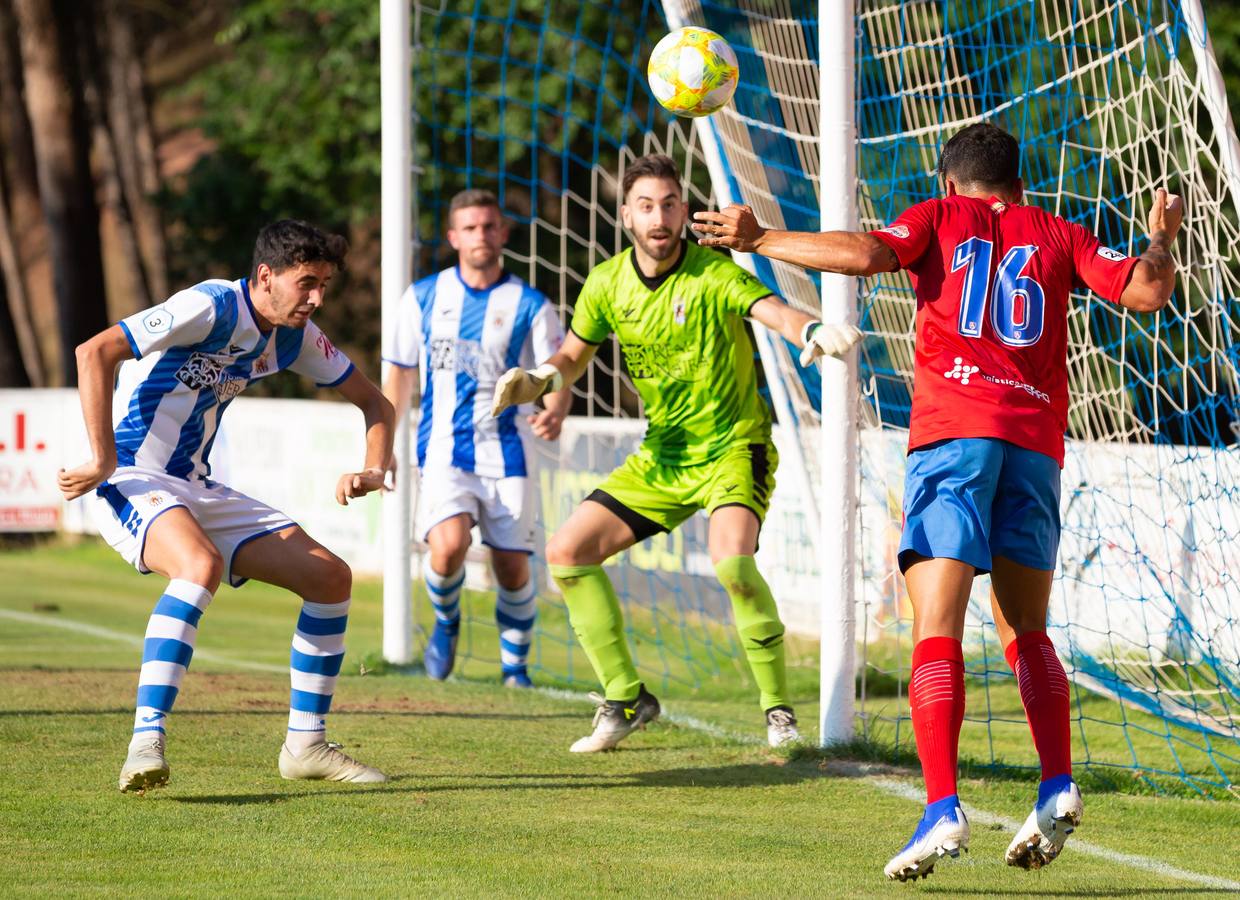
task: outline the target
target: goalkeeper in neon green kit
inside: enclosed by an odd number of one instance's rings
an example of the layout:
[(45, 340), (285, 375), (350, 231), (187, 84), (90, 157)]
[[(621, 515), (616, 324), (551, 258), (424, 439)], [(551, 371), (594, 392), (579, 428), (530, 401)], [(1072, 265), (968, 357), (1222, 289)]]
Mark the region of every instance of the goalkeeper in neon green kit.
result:
[(752, 559), (773, 486), (777, 457), (771, 438), (771, 413), (759, 394), (753, 344), (744, 320), (751, 317), (803, 347), (802, 365), (824, 354), (843, 355), (860, 336), (853, 326), (823, 324), (788, 306), (730, 259), (682, 238), (688, 214), (676, 165), (666, 156), (646, 156), (636, 160), (624, 173), (622, 219), (635, 244), (592, 270), (577, 300), (569, 334), (560, 351), (536, 370), (510, 369), (496, 384), (493, 415), (574, 381), (586, 369), (597, 347), (614, 331), (646, 411), (649, 425), (642, 445), (583, 502), (546, 544), (550, 573), (562, 590), (574, 631), (605, 691), (590, 734), (572, 745), (573, 752), (605, 751), (660, 714), (659, 702), (642, 686), (627, 646), (619, 602), (601, 563), (637, 542), (676, 527), (702, 508), (710, 514), (709, 550), (717, 575), (731, 600), (740, 637), (760, 692), (772, 747), (797, 740), (796, 720), (787, 697), (782, 623), (769, 587)]

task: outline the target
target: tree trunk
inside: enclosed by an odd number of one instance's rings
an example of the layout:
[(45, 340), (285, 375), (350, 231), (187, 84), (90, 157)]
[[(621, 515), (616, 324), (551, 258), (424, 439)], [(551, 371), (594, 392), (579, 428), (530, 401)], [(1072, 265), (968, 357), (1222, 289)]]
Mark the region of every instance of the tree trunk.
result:
[(29, 387), (30, 381), (22, 363), (19, 343), (7, 296), (7, 278), (0, 278), (0, 388)]
[(110, 318), (122, 318), (152, 305), (145, 264), (140, 248), (131, 200), (135, 192), (126, 189), (127, 178), (120, 152), (120, 133), (129, 129), (128, 121), (116, 122), (111, 115), (112, 101), (103, 98), (116, 98), (119, 88), (110, 81), (111, 67), (105, 66), (96, 36), (100, 30), (97, 23), (89, 19), (79, 19), (76, 30), (79, 64), (82, 75), (82, 96), (91, 129), (96, 178), (100, 185), (102, 202), (100, 230), (107, 294), (113, 301), (109, 306)]
[(99, 230), (99, 220), (88, 156), (90, 133), (83, 110), (72, 38), (73, 18), (81, 14), (81, 4), (70, 4), (60, 0), (15, 0), (14, 6), (20, 32), (26, 91), (26, 104), (32, 127), (40, 195), (49, 230), (61, 350), (60, 366), (63, 384), (74, 385), (77, 377), (73, 348), (107, 326)]
[(29, 309), (24, 284), (10, 227), (10, 219), (3, 175), (0, 171), (0, 386), (43, 386), (41, 365), (35, 334), (28, 316)]
[(167, 297), (166, 249), (161, 218), (153, 198), (160, 188), (159, 172), (142, 68), (130, 18), (118, 0), (105, 0), (101, 10), (104, 21), (108, 91), (108, 126), (114, 138), (119, 172), (126, 202), (131, 212), (149, 289), (156, 303)]
[(0, 206), (0, 269), (8, 288), (8, 303), (27, 376), (34, 387), (47, 386), (47, 363), (58, 358), (55, 323), (55, 302), (50, 267), (47, 256), (47, 233), (38, 196), (37, 179), (30, 126), (22, 98), (23, 79), (16, 25), (9, 0), (0, 0), (0, 111)]

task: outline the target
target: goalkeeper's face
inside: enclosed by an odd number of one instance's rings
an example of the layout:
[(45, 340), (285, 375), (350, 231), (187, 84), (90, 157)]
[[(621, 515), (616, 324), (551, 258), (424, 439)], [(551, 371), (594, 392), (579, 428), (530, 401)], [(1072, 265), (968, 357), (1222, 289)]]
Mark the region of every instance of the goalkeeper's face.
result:
[(650, 176), (637, 179), (631, 187), (621, 210), (623, 223), (642, 252), (653, 259), (663, 261), (678, 252), (680, 239), (687, 220), (688, 208), (681, 196), (681, 187), (677, 180)]
[(503, 249), (508, 237), (508, 226), (499, 209), (493, 206), (469, 206), (451, 212), (451, 226), (447, 233), (449, 243), (457, 252), (462, 265), (476, 269), (489, 270), (500, 263)]

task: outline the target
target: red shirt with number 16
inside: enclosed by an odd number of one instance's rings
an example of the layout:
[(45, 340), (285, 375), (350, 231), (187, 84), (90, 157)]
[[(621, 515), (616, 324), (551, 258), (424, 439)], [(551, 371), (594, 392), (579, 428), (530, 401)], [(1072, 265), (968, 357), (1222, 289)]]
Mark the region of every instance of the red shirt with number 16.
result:
[(1067, 368), (1067, 315), (1070, 290), (1084, 285), (1109, 301), (1118, 301), (1138, 260), (1104, 247), (1089, 230), (1034, 207), (955, 195), (914, 204), (887, 227), (870, 233), (890, 246), (913, 279), (917, 299), (914, 386), (910, 424), (909, 451), (949, 438), (992, 437), (1045, 454), (1063, 464), (1068, 407)]

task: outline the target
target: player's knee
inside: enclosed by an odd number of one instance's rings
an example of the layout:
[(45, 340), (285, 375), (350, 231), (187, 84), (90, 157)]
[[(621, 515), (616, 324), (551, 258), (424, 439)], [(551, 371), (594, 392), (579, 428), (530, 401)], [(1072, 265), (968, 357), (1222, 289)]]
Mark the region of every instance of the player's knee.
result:
[(221, 554), (212, 544), (196, 549), (183, 560), (173, 577), (202, 586), (213, 593), (218, 587), (224, 575), (225, 563)]
[(545, 553), (548, 564), (558, 566), (576, 566), (597, 564), (598, 560), (589, 557), (580, 544), (558, 533), (548, 541)]
[(319, 602), (341, 602), (351, 597), (352, 581), (352, 573), (350, 568), (344, 561), (333, 555), (324, 565), (319, 580), (321, 586), (318, 598)]

